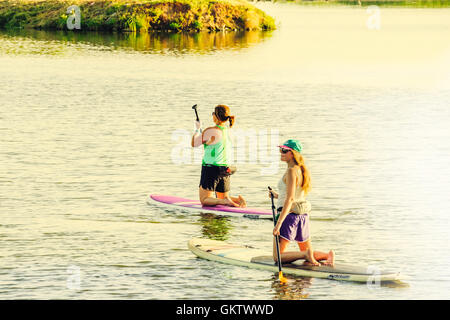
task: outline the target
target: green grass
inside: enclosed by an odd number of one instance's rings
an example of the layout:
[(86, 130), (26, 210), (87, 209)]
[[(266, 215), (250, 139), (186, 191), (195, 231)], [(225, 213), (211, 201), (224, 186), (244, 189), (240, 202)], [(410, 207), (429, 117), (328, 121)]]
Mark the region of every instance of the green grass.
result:
[(155, 30), (191, 31), (210, 30), (266, 30), (275, 29), (275, 20), (244, 0), (131, 0), (127, 1), (118, 0), (5, 0), (0, 2), (0, 27), (5, 29), (24, 28), (65, 30), (68, 17), (66, 11), (69, 6), (76, 5), (81, 8), (81, 29), (99, 31), (145, 32)]

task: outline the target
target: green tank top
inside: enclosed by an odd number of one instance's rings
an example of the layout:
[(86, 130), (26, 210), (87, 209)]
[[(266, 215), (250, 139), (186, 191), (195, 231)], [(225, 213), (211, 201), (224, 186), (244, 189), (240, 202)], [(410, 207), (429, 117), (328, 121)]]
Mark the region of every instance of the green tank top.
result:
[(204, 144), (204, 154), (202, 162), (202, 166), (203, 165), (228, 166), (230, 164), (231, 148), (231, 143), (230, 139), (228, 135), (228, 127), (216, 125), (216, 127), (220, 129), (222, 133), (222, 137), (219, 142), (211, 145)]

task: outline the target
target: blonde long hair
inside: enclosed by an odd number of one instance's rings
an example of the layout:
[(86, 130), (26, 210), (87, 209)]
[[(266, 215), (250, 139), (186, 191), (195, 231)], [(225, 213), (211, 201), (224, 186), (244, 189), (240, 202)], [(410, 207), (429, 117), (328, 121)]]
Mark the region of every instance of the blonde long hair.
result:
[(291, 150), (293, 154), (295, 163), (300, 166), (302, 173), (303, 177), (301, 186), (303, 191), (305, 192), (305, 195), (311, 191), (311, 178), (310, 173), (305, 164), (303, 156), (297, 151), (293, 150)]

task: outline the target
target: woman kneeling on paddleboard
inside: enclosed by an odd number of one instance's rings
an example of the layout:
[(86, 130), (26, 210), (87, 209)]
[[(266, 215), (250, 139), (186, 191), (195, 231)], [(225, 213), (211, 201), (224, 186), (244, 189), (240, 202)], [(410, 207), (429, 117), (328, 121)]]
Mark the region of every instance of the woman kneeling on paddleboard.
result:
[[(230, 129), (233, 125), (236, 118), (230, 114), (229, 106), (224, 105), (218, 105), (212, 114), (213, 120), (216, 125), (212, 127), (209, 127), (202, 131), (200, 121), (195, 121), (196, 129), (191, 142), (192, 147), (204, 146), (204, 156), (202, 162), (201, 178), (199, 188), (199, 196), (201, 204), (207, 206), (224, 205), (238, 207), (246, 207), (246, 202), (242, 196), (232, 197), (229, 195), (230, 187), (230, 176), (233, 172), (229, 166), (231, 162), (231, 140), (228, 134), (228, 128), (225, 124), (228, 120)], [(214, 195), (215, 191), (216, 197)]]
[[(310, 203), (304, 198), (311, 188), (309, 172), (304, 163), (303, 156), (300, 154), (303, 148), (301, 144), (298, 140), (290, 139), (280, 146), (281, 160), (287, 163), (288, 168), (278, 184), (279, 193), (274, 192), (273, 190), (269, 191), (269, 196), (278, 199), (277, 207), (278, 214), (276, 218), (277, 222), (273, 231), (274, 236), (279, 235), (281, 260), (283, 263), (290, 262), (300, 259), (307, 259), (312, 265), (320, 265), (319, 260), (326, 260), (324, 265), (334, 265), (334, 252), (325, 253), (312, 250), (309, 229), (309, 219)], [(290, 241), (296, 241), (301, 252), (285, 252)], [(274, 239), (274, 260), (277, 261), (276, 244)]]

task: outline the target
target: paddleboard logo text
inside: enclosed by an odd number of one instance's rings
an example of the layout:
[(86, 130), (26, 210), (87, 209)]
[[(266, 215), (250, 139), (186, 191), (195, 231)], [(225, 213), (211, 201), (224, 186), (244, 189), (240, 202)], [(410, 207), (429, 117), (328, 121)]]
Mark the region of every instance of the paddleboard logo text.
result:
[(331, 274), (327, 277), (332, 280), (347, 279), (351, 276), (348, 275), (338, 274)]

